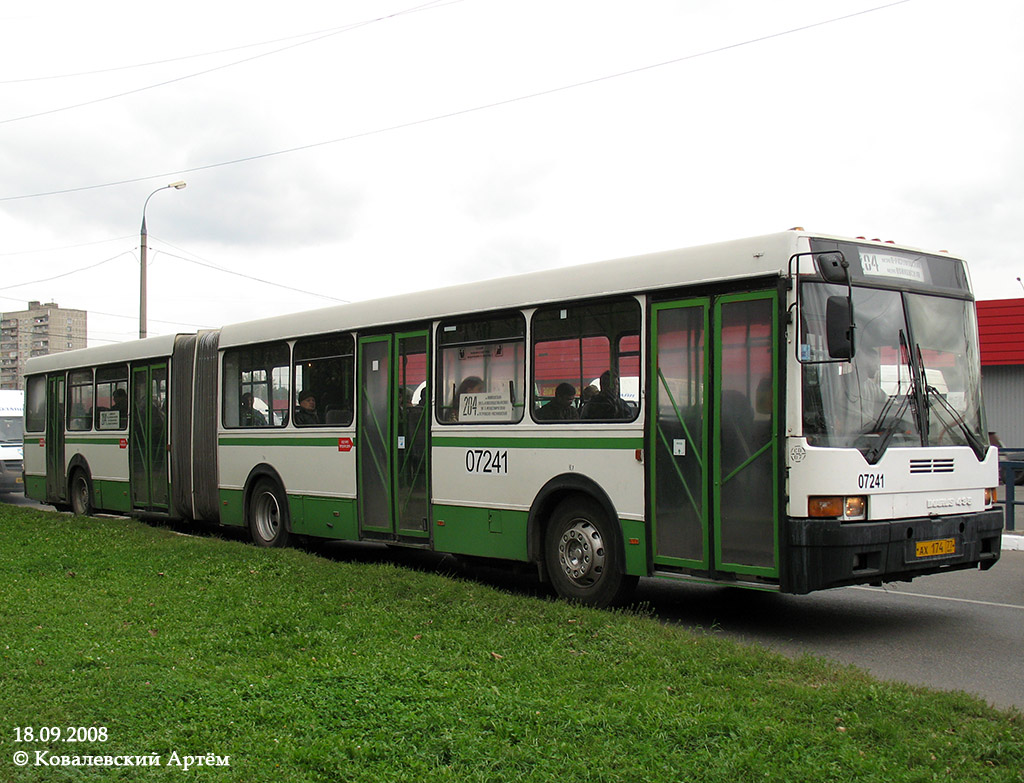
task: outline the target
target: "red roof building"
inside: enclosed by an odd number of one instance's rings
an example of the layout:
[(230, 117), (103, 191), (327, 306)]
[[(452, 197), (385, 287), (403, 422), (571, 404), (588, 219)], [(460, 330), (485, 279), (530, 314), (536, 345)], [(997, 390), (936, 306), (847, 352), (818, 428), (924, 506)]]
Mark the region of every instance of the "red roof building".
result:
[(982, 371), (982, 391), (989, 431), (995, 432), (1005, 447), (1024, 448), (1024, 299), (1003, 299), (977, 302)]
[(981, 353), (981, 362), (983, 366), (1001, 365), (1024, 365), (1024, 299), (1002, 299), (976, 302), (978, 318)]

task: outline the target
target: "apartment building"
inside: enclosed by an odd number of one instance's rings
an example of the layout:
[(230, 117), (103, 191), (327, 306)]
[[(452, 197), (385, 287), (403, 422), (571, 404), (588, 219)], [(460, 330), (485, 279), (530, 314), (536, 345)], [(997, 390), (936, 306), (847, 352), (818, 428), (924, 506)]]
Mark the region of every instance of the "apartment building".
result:
[(3, 313), (0, 322), (0, 389), (22, 389), (23, 380), (22, 376), (25, 361), (31, 357), (86, 347), (87, 331), (87, 312), (83, 310), (60, 308), (55, 301), (43, 304), (37, 301), (30, 301), (27, 310)]

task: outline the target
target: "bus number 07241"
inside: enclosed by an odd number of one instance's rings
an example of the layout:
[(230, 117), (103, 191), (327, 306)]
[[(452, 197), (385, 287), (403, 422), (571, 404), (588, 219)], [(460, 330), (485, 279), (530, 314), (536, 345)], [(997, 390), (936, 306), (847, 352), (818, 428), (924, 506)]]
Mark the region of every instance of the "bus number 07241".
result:
[(508, 450), (470, 449), (466, 451), (465, 462), (467, 472), (478, 474), (508, 474)]

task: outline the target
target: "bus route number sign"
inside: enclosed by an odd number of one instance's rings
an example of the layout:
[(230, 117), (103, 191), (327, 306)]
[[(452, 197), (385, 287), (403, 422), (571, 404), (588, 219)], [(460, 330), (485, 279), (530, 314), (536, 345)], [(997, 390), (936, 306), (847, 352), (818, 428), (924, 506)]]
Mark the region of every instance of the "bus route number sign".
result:
[(473, 474), (493, 474), (508, 475), (508, 450), (474, 449), (467, 449), (465, 456), (465, 466), (468, 473)]

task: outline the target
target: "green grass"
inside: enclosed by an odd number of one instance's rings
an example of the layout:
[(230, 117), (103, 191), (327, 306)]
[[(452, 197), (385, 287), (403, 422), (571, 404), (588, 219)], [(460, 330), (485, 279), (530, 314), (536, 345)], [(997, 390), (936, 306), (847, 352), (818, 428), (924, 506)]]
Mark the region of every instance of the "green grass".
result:
[[(1024, 781), (1024, 716), (992, 710), (976, 698), (878, 682), (861, 672), (808, 657), (797, 661), (635, 614), (591, 610), (561, 602), (509, 594), (478, 583), (380, 562), (337, 562), (298, 550), (261, 550), (237, 541), (179, 535), (171, 529), (123, 519), (90, 519), (2, 506), (0, 513), (0, 781), (42, 780), (433, 781), (906, 781)], [(43, 749), (60, 756), (160, 754), (161, 768), (16, 767), (12, 754)], [(107, 743), (15, 743), (15, 727), (107, 726)], [(230, 766), (189, 770), (165, 766), (171, 754), (230, 756)]]

